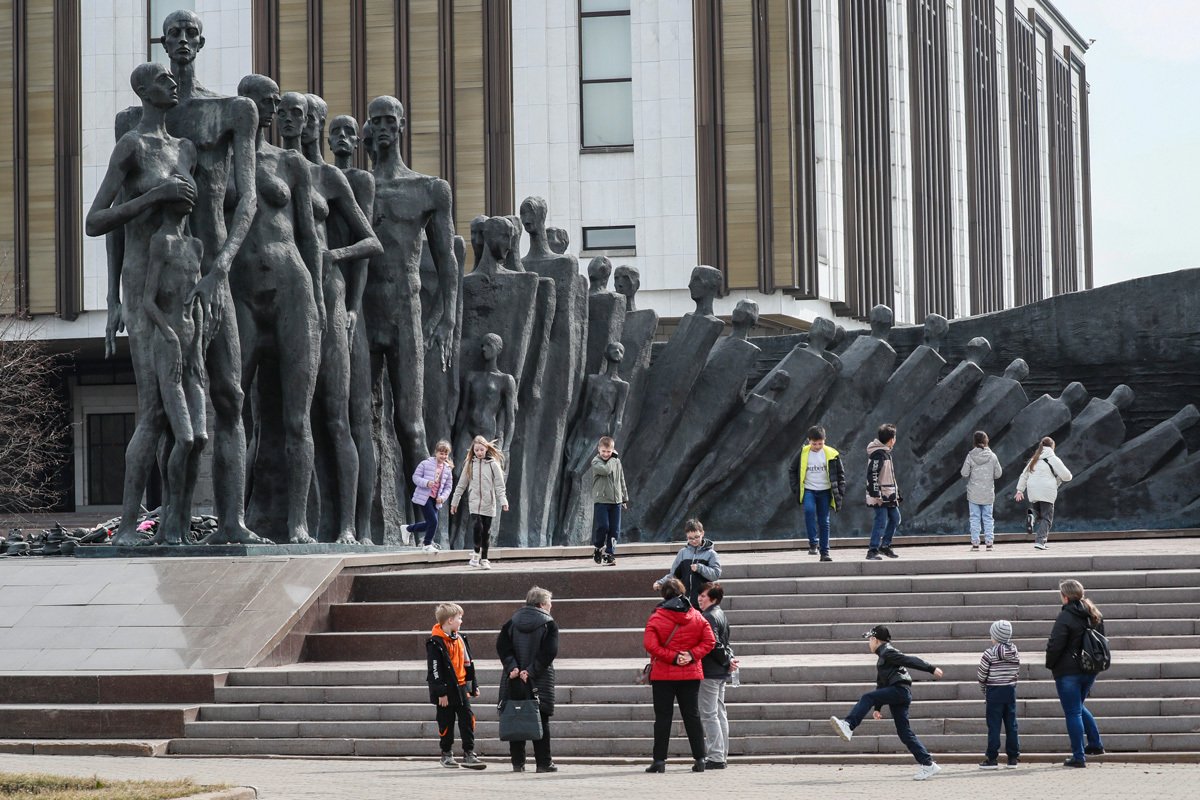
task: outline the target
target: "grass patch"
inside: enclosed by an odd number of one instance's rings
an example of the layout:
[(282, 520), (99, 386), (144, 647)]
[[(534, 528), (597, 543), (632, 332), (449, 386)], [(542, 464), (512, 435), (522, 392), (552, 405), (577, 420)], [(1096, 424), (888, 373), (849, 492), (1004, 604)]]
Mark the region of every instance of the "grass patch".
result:
[(213, 791), (226, 787), (200, 785), (189, 779), (162, 781), (112, 780), (96, 777), (84, 778), (34, 773), (14, 773), (0, 772), (0, 798), (7, 800), (172, 800), (208, 791)]

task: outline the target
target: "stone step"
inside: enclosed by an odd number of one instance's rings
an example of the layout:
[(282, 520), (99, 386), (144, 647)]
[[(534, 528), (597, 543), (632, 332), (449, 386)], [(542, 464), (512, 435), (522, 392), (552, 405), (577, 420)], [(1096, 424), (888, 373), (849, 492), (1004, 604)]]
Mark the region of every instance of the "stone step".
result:
[[(726, 611), (743, 610), (820, 608), (825, 609), (876, 607), (895, 609), (897, 613), (909, 608), (928, 606), (971, 606), (1009, 604), (1030, 608), (1049, 608), (1056, 613), (1058, 607), (1053, 596), (1047, 602), (1047, 592), (1041, 589), (1020, 591), (1008, 590), (943, 592), (928, 590), (921, 594), (880, 592), (807, 594), (739, 594), (730, 589), (721, 605)], [(1160, 604), (1200, 602), (1200, 588), (1177, 587), (1093, 589), (1088, 585), (1089, 596), (1105, 611), (1111, 603), (1151, 603)]]
[[(435, 736), (422, 739), (284, 738), (278, 739), (189, 738), (171, 740), (168, 752), (173, 755), (262, 755), (436, 757), (438, 744)], [(830, 731), (828, 735), (730, 736), (730, 756), (779, 754), (907, 754), (888, 721), (870, 722), (849, 742), (844, 742)], [(652, 740), (648, 726), (643, 736), (607, 739), (601, 743), (583, 738), (556, 738), (554, 744), (554, 756), (592, 756), (649, 758)], [(1113, 754), (1125, 752), (1172, 752), (1200, 750), (1200, 733), (1161, 733), (1105, 734), (1105, 747)], [(932, 753), (979, 753), (984, 744), (982, 734), (920, 734), (923, 742)], [(1045, 753), (1062, 754), (1066, 745), (1066, 732), (1060, 727), (1056, 732), (1045, 734), (1022, 734), (1022, 754)], [(476, 747), (483, 755), (506, 760), (507, 746), (493, 738), (487, 739), (481, 736)], [(678, 722), (668, 749), (671, 757), (687, 757), (687, 745)]]
[[(332, 686), (231, 686), (217, 688), (219, 706), (205, 706), (201, 713), (207, 713), (209, 708), (255, 708), (264, 704), (283, 708), (320, 704), (326, 708), (362, 704), (370, 708), (388, 704), (428, 705), (428, 687), (422, 682), (404, 685)], [(739, 687), (727, 687), (726, 697), (729, 704), (760, 704), (761, 708), (796, 702), (822, 702), (853, 703), (874, 685), (864, 680), (854, 683), (744, 683)], [(1169, 702), (1186, 700), (1195, 693), (1194, 679), (1113, 679), (1111, 670), (1100, 679), (1092, 696), (1098, 699), (1147, 700)], [(650, 703), (650, 689), (629, 684), (615, 685), (573, 685), (560, 683), (556, 688), (559, 709), (575, 704), (637, 705)], [(940, 701), (951, 700), (980, 701), (981, 695), (975, 681), (944, 681), (923, 681), (916, 691), (919, 700)], [(1018, 690), (1021, 698), (1057, 701), (1054, 684), (1051, 680), (1022, 680)], [(497, 681), (484, 681), (484, 699), (489, 703), (495, 698)]]
[(166, 739), (184, 735), (185, 725), (197, 718), (198, 705), (50, 705), (46, 704), (26, 705), (11, 704), (0, 706), (0, 739)]
[[(733, 643), (735, 652), (744, 655), (826, 654), (850, 653), (861, 647), (862, 624), (841, 626), (743, 626), (737, 630)], [(306, 639), (305, 654), (308, 661), (342, 661), (350, 657), (367, 660), (412, 659), (424, 656), (429, 633), (413, 631), (360, 631), (310, 634)], [(893, 629), (902, 649), (910, 653), (982, 651), (981, 638), (991, 621), (981, 620), (972, 624), (948, 623), (914, 623)], [(573, 629), (560, 631), (560, 651), (576, 658), (635, 658), (644, 655), (642, 629)], [(1133, 651), (1141, 649), (1175, 649), (1200, 647), (1195, 620), (1164, 620), (1160, 621), (1132, 621), (1129, 627), (1147, 635), (1109, 635), (1113, 651)], [(1044, 647), (1048, 625), (1018, 622), (1017, 626), (1038, 632), (1038, 638), (1018, 638), (1013, 641), (1022, 651), (1035, 652)], [(497, 631), (473, 631), (470, 635), (476, 658), (492, 658)], [(912, 629), (929, 630), (927, 637)], [(953, 638), (956, 625), (961, 638)], [(811, 637), (806, 640), (801, 638), (806, 632)]]
[[(618, 597), (645, 597), (652, 582), (663, 574), (662, 570), (610, 568), (598, 572), (570, 570), (538, 572), (534, 575), (508, 570), (416, 573), (412, 572), (364, 574), (355, 577), (353, 599), (362, 602), (394, 601), (451, 596), (463, 600), (497, 600), (522, 598), (533, 581), (563, 598), (584, 597), (599, 599)], [(869, 574), (837, 576), (824, 573), (807, 576), (752, 577), (729, 580), (737, 594), (822, 593), (856, 594), (866, 592), (914, 593), (968, 591), (1014, 591), (1037, 590), (1056, 593), (1063, 569), (1045, 573), (1015, 572), (968, 574), (927, 573), (929, 565), (952, 565), (947, 568), (961, 570), (960, 561), (932, 560), (885, 567), (901, 574), (869, 570)], [(1118, 569), (1088, 572), (1088, 589), (1200, 587), (1200, 569), (1174, 569), (1140, 570)]]
[[(787, 603), (796, 596), (773, 596), (781, 600), (774, 608), (744, 609), (727, 601), (723, 602), (729, 622), (739, 634), (742, 626), (811, 623), (852, 623), (869, 625), (884, 619), (896, 622), (992, 621), (999, 619), (1038, 621), (1045, 627), (1055, 618), (1058, 609), (1045, 603), (1022, 605), (1015, 602), (987, 605), (889, 606), (841, 607), (792, 607)], [(429, 611), (429, 603), (379, 602), (335, 604), (331, 608), (330, 629), (335, 632), (408, 630)], [(598, 620), (613, 628), (629, 628), (643, 625), (655, 605), (653, 599), (627, 599), (606, 600), (602, 621), (598, 619), (594, 600), (555, 600), (553, 609), (556, 622), (563, 629), (595, 626)], [(1108, 620), (1161, 619), (1200, 619), (1200, 589), (1196, 589), (1197, 602), (1176, 602), (1174, 598), (1160, 602), (1103, 603), (1103, 612)], [(510, 619), (517, 604), (508, 600), (464, 603), (465, 618), (472, 629), (497, 629)]]
[[(207, 706), (200, 710), (198, 722), (381, 722), (423, 720), (429, 716), (431, 706), (427, 701), (403, 703), (305, 704), (239, 704)], [(838, 702), (778, 702), (767, 705), (741, 700), (741, 689), (730, 687), (726, 694), (728, 716), (732, 720), (748, 721), (759, 720), (827, 719), (831, 715), (844, 715), (856, 697), (850, 695)], [(1088, 700), (1088, 708), (1101, 717), (1151, 717), (1181, 715), (1200, 716), (1200, 696), (1173, 698), (1154, 697), (1143, 699), (1093, 697)], [(554, 716), (555, 722), (653, 720), (653, 705), (644, 701), (621, 703), (557, 703)], [(981, 694), (969, 699), (931, 700), (923, 690), (911, 709), (912, 718), (970, 718), (981, 714), (984, 707)], [(1062, 710), (1057, 698), (1023, 698), (1017, 699), (1018, 718), (1062, 718)], [(480, 721), (495, 721), (499, 712), (491, 702), (479, 702), (474, 707)]]

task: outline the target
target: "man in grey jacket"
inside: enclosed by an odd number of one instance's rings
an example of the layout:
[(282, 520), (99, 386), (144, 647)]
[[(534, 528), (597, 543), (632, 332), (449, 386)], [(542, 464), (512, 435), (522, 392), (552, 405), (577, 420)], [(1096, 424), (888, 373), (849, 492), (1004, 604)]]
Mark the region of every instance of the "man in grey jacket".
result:
[(688, 542), (678, 553), (670, 571), (651, 586), (657, 592), (662, 583), (672, 577), (678, 578), (684, 585), (688, 592), (689, 599), (693, 607), (698, 607), (698, 596), (707, 583), (719, 580), (721, 573), (720, 559), (712, 541), (704, 537), (704, 527), (698, 519), (688, 519), (684, 527)]

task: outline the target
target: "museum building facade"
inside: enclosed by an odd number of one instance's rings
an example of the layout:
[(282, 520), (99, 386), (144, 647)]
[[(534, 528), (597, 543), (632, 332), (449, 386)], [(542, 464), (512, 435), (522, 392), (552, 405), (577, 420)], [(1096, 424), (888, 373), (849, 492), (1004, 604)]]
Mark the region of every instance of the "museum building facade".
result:
[(741, 298), (757, 301), (765, 328), (803, 329), (819, 314), (855, 328), (877, 302), (890, 305), (901, 325), (935, 312), (954, 318), (993, 311), (1092, 286), (1086, 42), (1049, 0), (94, 0), (0, 0), (0, 104), (12, 121), (0, 131), (0, 208), (0, 300), (73, 359), (64, 380), (75, 429), (68, 507), (108, 507), (119, 497), (124, 444), (132, 431), (136, 405), (129, 358), (103, 359), (108, 277), (104, 240), (85, 238), (81, 227), (113, 151), (113, 117), (135, 100), (127, 76), (139, 62), (165, 59), (159, 40), (161, 19), (180, 7), (199, 13), (207, 42), (196, 66), (201, 81), (213, 91), (233, 95), (242, 76), (255, 71), (274, 77), (283, 89), (320, 93), (333, 115), (348, 113), (362, 121), (371, 97), (394, 93), (407, 109), (404, 157), (415, 170), (445, 177), (454, 191), (456, 229), (463, 234), (476, 214), (511, 214), (529, 194), (548, 199), (551, 224), (566, 229), (583, 268), (597, 254), (641, 270), (640, 305), (655, 309), (668, 325), (691, 307), (686, 286), (693, 265), (718, 267), (726, 289), (715, 310), (725, 316)]

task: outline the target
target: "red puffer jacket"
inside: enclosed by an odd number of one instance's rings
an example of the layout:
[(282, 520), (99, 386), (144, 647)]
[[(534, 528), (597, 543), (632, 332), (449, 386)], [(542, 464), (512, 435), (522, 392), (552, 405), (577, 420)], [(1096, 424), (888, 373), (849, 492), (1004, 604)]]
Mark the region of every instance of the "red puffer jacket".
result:
[[(652, 660), (651, 680), (700, 680), (704, 678), (701, 659), (715, 647), (715, 639), (711, 627), (701, 614), (690, 605), (686, 597), (677, 597), (659, 604), (649, 619), (644, 632), (644, 647)], [(684, 651), (691, 652), (693, 661), (685, 666), (680, 666), (675, 663), (676, 654)], [(669, 636), (671, 641), (664, 647)], [(679, 626), (672, 637), (672, 631)]]

